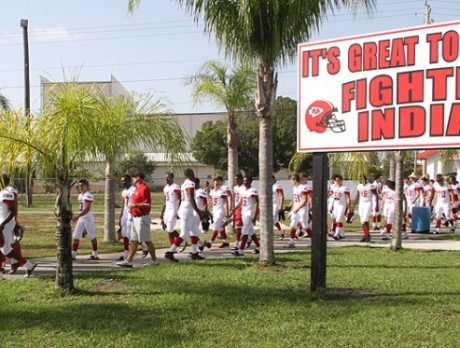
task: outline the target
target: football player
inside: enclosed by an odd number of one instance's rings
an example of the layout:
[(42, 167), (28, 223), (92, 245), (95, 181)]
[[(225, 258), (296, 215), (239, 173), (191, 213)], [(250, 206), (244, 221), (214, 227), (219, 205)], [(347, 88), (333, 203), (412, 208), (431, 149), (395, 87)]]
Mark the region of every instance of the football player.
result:
[(72, 253), (72, 259), (75, 260), (79, 246), (79, 241), (85, 231), (92, 244), (92, 253), (89, 259), (92, 260), (99, 260), (97, 240), (95, 230), (95, 223), (94, 216), (91, 210), (94, 198), (89, 189), (89, 183), (87, 179), (81, 179), (78, 184), (78, 186), (80, 193), (78, 197), (79, 205), (79, 213), (72, 218), (72, 221), (77, 223), (76, 224), (73, 236)]

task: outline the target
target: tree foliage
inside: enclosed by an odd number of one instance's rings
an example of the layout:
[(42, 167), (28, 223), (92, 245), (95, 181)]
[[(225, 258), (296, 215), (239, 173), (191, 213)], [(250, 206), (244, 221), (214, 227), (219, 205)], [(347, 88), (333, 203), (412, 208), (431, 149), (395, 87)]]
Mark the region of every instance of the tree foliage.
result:
[(10, 103), (7, 97), (1, 94), (0, 95), (0, 110), (7, 111), (11, 110), (10, 109)]
[(156, 164), (148, 159), (146, 155), (142, 153), (132, 153), (127, 156), (122, 160), (116, 163), (114, 172), (116, 177), (120, 177), (126, 174), (131, 175), (137, 171), (143, 172), (147, 177), (151, 176), (156, 168)]
[[(297, 105), (296, 101), (286, 97), (277, 97), (276, 102), (273, 133), (274, 137), (274, 170), (277, 171), (288, 167), (291, 159), (296, 152), (296, 139)], [(192, 141), (192, 152), (195, 158), (199, 161), (206, 164), (211, 165), (216, 169), (224, 173), (227, 168), (225, 133), (225, 124), (221, 121), (214, 122), (210, 121), (203, 124), (202, 128), (197, 133)], [(236, 120), (236, 124), (238, 131), (238, 143), (239, 169), (248, 175), (254, 176), (258, 176), (259, 171), (258, 152), (259, 141), (258, 120), (254, 112), (245, 112), (237, 115)]]

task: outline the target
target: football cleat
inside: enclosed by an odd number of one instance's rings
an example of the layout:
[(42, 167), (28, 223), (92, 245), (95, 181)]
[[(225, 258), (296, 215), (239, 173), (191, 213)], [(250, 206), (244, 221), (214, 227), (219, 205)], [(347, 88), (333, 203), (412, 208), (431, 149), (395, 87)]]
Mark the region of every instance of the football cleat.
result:
[(169, 260), (173, 262), (180, 262), (174, 257), (174, 253), (173, 253), (169, 251), (166, 251), (164, 257), (168, 260)]
[(191, 259), (194, 260), (204, 260), (205, 258), (200, 255), (198, 254), (200, 253), (192, 253), (191, 255)]

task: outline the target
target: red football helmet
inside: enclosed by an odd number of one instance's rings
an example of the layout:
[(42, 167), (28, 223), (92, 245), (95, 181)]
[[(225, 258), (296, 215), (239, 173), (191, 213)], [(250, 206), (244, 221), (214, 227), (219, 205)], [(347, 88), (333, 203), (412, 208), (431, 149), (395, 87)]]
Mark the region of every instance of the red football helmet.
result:
[(338, 120), (334, 114), (337, 110), (329, 101), (323, 100), (317, 100), (309, 105), (306, 111), (305, 117), (307, 126), (310, 131), (314, 132), (321, 133), (325, 132), (327, 128), (331, 129), (333, 132), (338, 133), (344, 132), (346, 129), (345, 124), (343, 120)]

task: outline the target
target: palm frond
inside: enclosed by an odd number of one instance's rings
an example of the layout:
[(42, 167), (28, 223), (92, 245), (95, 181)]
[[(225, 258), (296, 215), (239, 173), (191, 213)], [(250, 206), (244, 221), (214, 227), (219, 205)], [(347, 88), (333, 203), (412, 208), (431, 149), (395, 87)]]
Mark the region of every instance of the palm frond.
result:
[(203, 21), (206, 34), (215, 36), (218, 43), (228, 56), (243, 61), (262, 63), (271, 66), (293, 60), (296, 56), (297, 45), (310, 39), (314, 33), (318, 32), (328, 10), (332, 12), (342, 7), (348, 8), (355, 12), (363, 6), (370, 13), (375, 6), (375, 0), (359, 0), (291, 1), (270, 1), (264, 0), (242, 1), (185, 0), (177, 0), (180, 6), (190, 13), (196, 21)]

